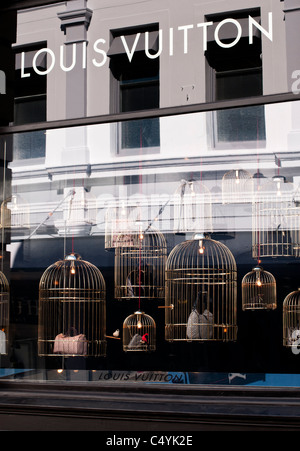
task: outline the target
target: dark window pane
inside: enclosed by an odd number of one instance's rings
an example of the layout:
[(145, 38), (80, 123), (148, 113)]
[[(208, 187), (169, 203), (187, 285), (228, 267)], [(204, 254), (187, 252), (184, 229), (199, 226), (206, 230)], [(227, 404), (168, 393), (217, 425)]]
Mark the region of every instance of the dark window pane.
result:
[(14, 135), (13, 142), (14, 156), (14, 160), (21, 160), (28, 159), (41, 158), (45, 157), (46, 136), (44, 131), (35, 131), (37, 132), (26, 133), (22, 133)]
[(139, 149), (157, 147), (160, 145), (160, 127), (159, 118), (152, 118), (154, 119), (149, 119), (126, 122), (122, 124), (122, 149)]
[(140, 110), (153, 109), (159, 107), (159, 90), (158, 83), (153, 83), (146, 80), (143, 83), (142, 79), (139, 83), (125, 83), (121, 85), (121, 108), (122, 112), (136, 111)]
[(255, 69), (246, 71), (234, 71), (218, 73), (216, 75), (216, 100), (222, 101), (237, 98), (241, 98), (262, 95), (262, 70), (259, 68)]
[[(36, 131), (38, 132), (26, 133), (21, 133), (14, 136), (13, 144), (14, 156), (14, 160), (41, 158), (45, 157), (46, 136), (44, 131)], [(15, 125), (19, 125), (37, 122), (41, 122), (46, 120), (46, 96), (38, 96), (36, 97), (16, 99), (15, 104)]]
[(225, 110), (217, 112), (217, 136), (219, 142), (247, 142), (251, 141), (264, 140), (266, 139), (265, 126), (264, 106), (254, 106), (256, 107), (251, 107), (239, 109)]

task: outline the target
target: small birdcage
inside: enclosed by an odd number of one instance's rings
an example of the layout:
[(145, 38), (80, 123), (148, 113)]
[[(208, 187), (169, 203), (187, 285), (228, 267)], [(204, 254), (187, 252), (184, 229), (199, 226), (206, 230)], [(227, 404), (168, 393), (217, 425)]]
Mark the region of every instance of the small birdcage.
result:
[(123, 324), (123, 350), (126, 352), (132, 351), (141, 352), (154, 352), (156, 349), (156, 324), (153, 318), (143, 312), (139, 310), (125, 320)]
[(236, 341), (237, 337), (237, 269), (235, 260), (230, 250), (223, 244), (202, 235), (196, 235), (193, 240), (184, 242), (176, 246), (169, 256), (166, 267), (166, 320), (165, 337), (167, 341)]
[(163, 299), (165, 291), (165, 265), (167, 257), (167, 244), (164, 235), (150, 227), (145, 229), (140, 224), (138, 233), (132, 233), (120, 234), (117, 239), (122, 245), (116, 246), (115, 261), (115, 298), (119, 300), (126, 299)]
[(192, 180), (190, 181), (182, 180), (174, 195), (174, 233), (197, 233), (212, 232), (213, 228), (212, 221), (212, 205), (211, 194), (208, 188), (201, 182)]
[(300, 257), (300, 209), (295, 199), (295, 189), (293, 183), (286, 182), (285, 178), (281, 176), (277, 176), (260, 187), (255, 197), (253, 205), (253, 257), (259, 259), (265, 257)]
[(298, 290), (291, 293), (285, 298), (283, 305), (283, 346), (290, 348), (297, 348), (300, 343), (300, 287)]
[(275, 310), (277, 307), (277, 292), (276, 281), (273, 275), (259, 266), (257, 266), (243, 278), (242, 285), (242, 307), (244, 311), (249, 310)]
[(252, 176), (249, 172), (240, 169), (236, 169), (228, 172), (223, 176), (222, 183), (222, 192), (223, 204), (248, 203), (252, 203), (253, 197), (253, 189), (254, 185)]
[(110, 203), (105, 214), (105, 249), (112, 249), (126, 245), (126, 238), (124, 243), (119, 239), (120, 235), (126, 236), (128, 234), (139, 232), (135, 224), (142, 219), (141, 218), (144, 212), (139, 200), (134, 198), (130, 199), (125, 198), (121, 199), (118, 199)]
[(9, 325), (9, 307), (10, 293), (9, 284), (7, 279), (3, 272), (0, 271), (0, 355), (6, 355), (8, 352)]
[(106, 289), (104, 279), (99, 269), (90, 263), (82, 260), (79, 255), (71, 253), (63, 260), (57, 262), (49, 267), (44, 273), (40, 281), (39, 294), (38, 352), (40, 356), (52, 356), (61, 355), (65, 357), (74, 356), (106, 356)]

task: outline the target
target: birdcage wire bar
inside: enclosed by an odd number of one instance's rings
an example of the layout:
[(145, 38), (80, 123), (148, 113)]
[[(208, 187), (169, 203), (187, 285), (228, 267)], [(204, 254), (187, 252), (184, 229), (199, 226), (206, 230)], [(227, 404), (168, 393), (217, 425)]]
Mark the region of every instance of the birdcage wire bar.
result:
[(61, 355), (65, 357), (75, 356), (94, 357), (106, 356), (106, 287), (102, 273), (96, 266), (84, 260), (77, 254), (71, 253), (63, 260), (59, 261), (52, 265), (45, 271), (40, 280), (39, 291), (38, 353), (41, 356), (54, 356)]
[(165, 290), (165, 267), (167, 256), (167, 244), (164, 235), (151, 227), (140, 226), (140, 232), (120, 234), (117, 240), (122, 243), (122, 247), (117, 245), (115, 252), (115, 298), (119, 300), (138, 299), (159, 300), (164, 298)]
[(204, 183), (200, 181), (191, 180), (191, 181), (182, 180), (175, 192), (173, 197), (174, 213), (174, 225), (173, 229), (175, 233), (198, 233), (211, 232), (213, 231), (212, 208), (212, 202), (210, 190), (206, 187)]
[(254, 198), (253, 207), (253, 228), (252, 239), (253, 243), (252, 250), (253, 258), (258, 259), (262, 258), (291, 257), (300, 258), (300, 209), (296, 201), (296, 195), (295, 188), (293, 183), (286, 182), (285, 178), (280, 176), (276, 176), (261, 186), (260, 186)]
[(251, 203), (253, 199), (254, 183), (252, 174), (247, 171), (240, 169), (236, 169), (228, 172), (223, 176), (222, 181), (222, 196), (223, 204)]
[(283, 346), (289, 348), (298, 347), (300, 342), (300, 287), (298, 290), (291, 293), (285, 298), (283, 305)]
[(266, 271), (261, 267), (257, 265), (252, 271), (245, 275), (242, 281), (242, 307), (243, 311), (250, 310), (275, 310), (277, 307), (277, 290), (276, 279), (271, 273)]
[(4, 273), (0, 271), (0, 355), (8, 355), (9, 327), (10, 295), (10, 289), (8, 281)]
[(125, 319), (123, 326), (123, 350), (126, 352), (152, 352), (156, 351), (156, 324), (154, 319), (150, 316), (139, 310)]
[(177, 245), (169, 255), (166, 268), (165, 339), (170, 342), (177, 341), (191, 342), (196, 341), (236, 341), (237, 337), (237, 267), (233, 254), (225, 245), (210, 238), (196, 235), (193, 240), (187, 241)]

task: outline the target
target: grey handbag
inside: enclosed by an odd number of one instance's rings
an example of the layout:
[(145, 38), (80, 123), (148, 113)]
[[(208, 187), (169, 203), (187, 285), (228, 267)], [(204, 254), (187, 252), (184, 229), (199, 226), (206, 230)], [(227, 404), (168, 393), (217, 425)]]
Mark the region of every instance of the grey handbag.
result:
[(207, 310), (205, 310), (201, 316), (200, 314), (199, 329), (199, 334), (201, 339), (210, 340), (213, 336), (213, 317), (212, 313)]
[(187, 326), (187, 338), (190, 340), (210, 340), (213, 336), (213, 315), (208, 309), (204, 310), (203, 314), (200, 314), (198, 310), (199, 298), (202, 292), (199, 292), (191, 313), (189, 316)]
[(201, 321), (199, 312), (197, 310), (196, 306), (194, 306), (192, 311), (190, 315), (189, 316), (187, 326), (187, 338), (191, 340), (195, 340), (200, 339), (200, 330), (199, 325)]

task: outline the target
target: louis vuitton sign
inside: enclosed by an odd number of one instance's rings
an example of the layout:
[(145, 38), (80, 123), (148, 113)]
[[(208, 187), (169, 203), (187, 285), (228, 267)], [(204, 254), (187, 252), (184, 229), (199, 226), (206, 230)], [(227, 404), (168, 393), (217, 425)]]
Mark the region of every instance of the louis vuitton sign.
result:
[[(241, 39), (247, 37), (250, 46), (254, 43), (255, 36), (259, 34), (273, 43), (273, 17), (271, 11), (264, 23), (260, 23), (259, 19), (250, 15), (245, 19), (236, 19), (228, 18), (216, 23), (209, 21), (201, 23), (185, 25), (165, 30), (161, 29), (156, 32), (137, 33), (129, 36), (121, 36), (115, 39), (109, 49), (105, 39), (99, 38), (91, 45), (84, 42), (61, 46), (58, 55), (51, 48), (43, 48), (34, 53), (32, 58), (31, 67), (36, 74), (43, 76), (49, 75), (56, 67), (65, 72), (69, 72), (79, 67), (85, 70), (90, 63), (98, 69), (106, 65), (110, 57), (117, 53), (123, 53), (131, 63), (136, 53), (141, 51), (145, 52), (146, 58), (155, 59), (163, 55), (171, 57), (180, 53), (184, 55), (188, 54), (193, 46), (197, 45), (201, 51), (206, 52), (209, 42), (213, 41), (221, 48), (228, 49), (237, 45)], [(21, 78), (31, 77), (28, 65), (24, 63), (27, 55), (22, 51), (20, 58)], [(40, 67), (39, 60), (47, 58), (47, 67)], [(68, 65), (66, 53), (69, 48)], [(78, 46), (82, 46), (79, 53)]]

